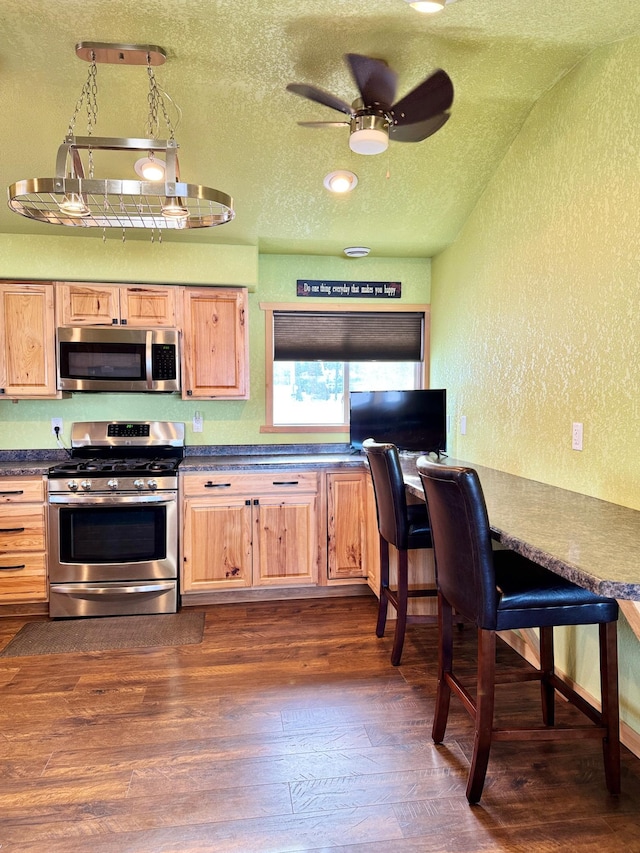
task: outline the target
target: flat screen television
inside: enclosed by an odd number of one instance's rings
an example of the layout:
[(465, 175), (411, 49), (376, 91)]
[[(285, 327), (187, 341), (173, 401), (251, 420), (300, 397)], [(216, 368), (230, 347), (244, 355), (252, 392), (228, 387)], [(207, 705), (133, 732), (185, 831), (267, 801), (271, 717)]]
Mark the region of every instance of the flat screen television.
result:
[(443, 453), (446, 449), (446, 389), (430, 389), (424, 390), (381, 391), (350, 391), (350, 444), (353, 449), (360, 450), (366, 437), (381, 442), (394, 443), (400, 450)]

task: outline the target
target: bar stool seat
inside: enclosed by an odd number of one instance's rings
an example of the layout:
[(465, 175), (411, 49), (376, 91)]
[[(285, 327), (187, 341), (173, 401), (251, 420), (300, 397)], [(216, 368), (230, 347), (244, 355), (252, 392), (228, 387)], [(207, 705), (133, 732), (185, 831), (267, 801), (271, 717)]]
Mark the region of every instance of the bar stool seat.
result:
[[(417, 459), (417, 467), (425, 493), (432, 531), (439, 599), (439, 655), (436, 706), (432, 735), (434, 742), (441, 743), (445, 736), (451, 693), (458, 697), (475, 722), (474, 745), (466, 792), (469, 803), (477, 803), (482, 796), (492, 740), (544, 740), (594, 738), (602, 739), (606, 785), (613, 796), (620, 793), (620, 757), (617, 657), (617, 632), (618, 604), (614, 599), (598, 596), (510, 550), (492, 550), (489, 521), (480, 481), (474, 468), (436, 464), (424, 456)], [(541, 682), (542, 727), (501, 729), (494, 726), (494, 699), (496, 675), (496, 631), (537, 627), (540, 634), (540, 666), (524, 676)], [(600, 656), (601, 710), (596, 709), (556, 674), (554, 663), (553, 626), (598, 624)], [(464, 687), (453, 672), (452, 609), (477, 625), (478, 639), (477, 685), (475, 699)], [(556, 690), (581, 711), (594, 724), (555, 728), (554, 700)]]
[[(394, 444), (377, 442), (369, 437), (363, 443), (373, 481), (376, 505), (380, 547), (380, 574), (379, 603), (376, 636), (383, 637), (385, 632), (388, 604), (395, 608), (397, 617), (391, 659), (391, 663), (396, 666), (400, 664), (407, 624), (429, 621), (435, 622), (437, 617), (408, 615), (408, 599), (420, 597), (434, 597), (438, 594), (435, 587), (409, 589), (408, 570), (408, 551), (416, 549), (432, 548), (431, 532), (425, 504), (408, 504), (398, 451)], [(397, 587), (394, 591), (390, 587), (389, 545), (397, 548)]]

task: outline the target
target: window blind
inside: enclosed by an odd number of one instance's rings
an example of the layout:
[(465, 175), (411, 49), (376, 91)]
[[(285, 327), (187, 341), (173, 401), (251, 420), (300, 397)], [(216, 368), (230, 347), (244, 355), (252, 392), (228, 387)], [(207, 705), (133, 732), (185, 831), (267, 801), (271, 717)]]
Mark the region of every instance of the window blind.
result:
[(274, 361), (389, 361), (420, 362), (423, 358), (423, 337), (424, 315), (419, 312), (355, 312), (275, 311), (273, 316), (274, 328)]

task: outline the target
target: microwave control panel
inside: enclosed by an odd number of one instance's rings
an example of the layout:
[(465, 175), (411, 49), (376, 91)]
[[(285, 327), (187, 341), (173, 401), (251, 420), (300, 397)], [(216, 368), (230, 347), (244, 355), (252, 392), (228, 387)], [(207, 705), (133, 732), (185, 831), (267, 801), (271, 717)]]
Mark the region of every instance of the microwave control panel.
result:
[(177, 361), (176, 357), (177, 349), (173, 344), (152, 344), (152, 376), (153, 380), (174, 380), (177, 376)]

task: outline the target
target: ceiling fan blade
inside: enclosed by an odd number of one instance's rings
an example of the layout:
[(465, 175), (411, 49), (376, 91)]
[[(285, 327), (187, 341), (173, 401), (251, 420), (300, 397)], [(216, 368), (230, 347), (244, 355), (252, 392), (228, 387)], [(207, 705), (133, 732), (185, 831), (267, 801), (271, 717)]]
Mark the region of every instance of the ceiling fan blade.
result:
[(310, 121), (300, 121), (296, 123), (303, 127), (319, 128), (332, 127), (342, 127), (346, 126), (348, 127), (350, 123), (345, 121), (345, 122), (338, 121), (334, 122)]
[(424, 121), (405, 125), (393, 125), (389, 127), (389, 135), (392, 140), (403, 142), (418, 142), (423, 140), (435, 133), (445, 124), (450, 117), (450, 113), (441, 113)]
[(287, 85), (286, 90), (305, 98), (342, 112), (350, 116), (354, 114), (352, 107), (347, 103), (336, 96), (326, 92), (316, 87), (305, 84), (298, 84), (292, 83)]
[(397, 103), (393, 105), (390, 111), (396, 125), (400, 125), (420, 123), (449, 109), (453, 101), (454, 91), (452, 81), (445, 71), (439, 69), (426, 79)]
[(362, 97), (365, 107), (369, 107), (378, 104), (385, 108), (389, 108), (395, 99), (397, 80), (397, 74), (382, 61), (372, 58), (357, 54), (349, 53), (344, 57), (350, 67), (352, 75)]

